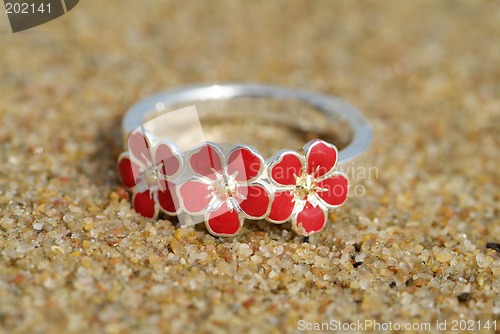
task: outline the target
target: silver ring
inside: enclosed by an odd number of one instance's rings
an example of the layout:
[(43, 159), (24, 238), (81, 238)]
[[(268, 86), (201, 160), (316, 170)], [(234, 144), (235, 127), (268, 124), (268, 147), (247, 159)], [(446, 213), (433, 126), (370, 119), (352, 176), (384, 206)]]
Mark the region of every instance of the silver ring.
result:
[(180, 104), (186, 104), (212, 100), (229, 100), (242, 97), (263, 98), (269, 98), (301, 101), (305, 103), (328, 116), (333, 116), (333, 120), (343, 119), (350, 127), (353, 134), (352, 138), (348, 145), (339, 151), (339, 165), (347, 162), (362, 154), (370, 145), (372, 138), (372, 130), (368, 122), (356, 108), (338, 97), (305, 91), (274, 86), (255, 84), (222, 84), (220, 85), (194, 85), (159, 93), (135, 104), (129, 109), (123, 119), (122, 126), (124, 139), (125, 138), (144, 123), (148, 116), (165, 108)]
[[(367, 121), (357, 109), (338, 97), (279, 87), (253, 84), (228, 84), (191, 86), (157, 94), (132, 106), (123, 118), (123, 133), (126, 150), (118, 159), (119, 174), (125, 187), (133, 194), (132, 200), (135, 211), (146, 217), (156, 218), (160, 212), (170, 215), (177, 215), (182, 227), (204, 221), (210, 233), (217, 236), (234, 236), (239, 232), (245, 220), (265, 219), (275, 224), (291, 221), (293, 230), (305, 237), (322, 230), (328, 218), (328, 211), (340, 207), (348, 197), (349, 185), (346, 174), (335, 169), (336, 165), (353, 159), (367, 149), (371, 141), (372, 131)], [(296, 132), (314, 136), (298, 151), (291, 149), (271, 150), (271, 156), (265, 159), (253, 142), (242, 143), (230, 141), (230, 146), (224, 146), (222, 142), (203, 139), (180, 149), (182, 138), (191, 138), (190, 126), (204, 118), (216, 123), (225, 122), (236, 128), (236, 119), (246, 130), (252, 122), (257, 121), (258, 130), (250, 133), (254, 138), (257, 132), (271, 133), (272, 139), (276, 137), (274, 130), (264, 131), (265, 126), (287, 127)], [(196, 122), (183, 120), (190, 110), (181, 106), (214, 102), (239, 101), (247, 102), (249, 109), (238, 105), (227, 112), (222, 112), (222, 104), (216, 104), (214, 110), (205, 109), (200, 113), (194, 108)], [(259, 102), (268, 103), (274, 107), (274, 112), (263, 106)], [(341, 150), (328, 140), (340, 142)], [(174, 132), (181, 132), (181, 137), (176, 138)], [(165, 121), (164, 116), (175, 116)]]

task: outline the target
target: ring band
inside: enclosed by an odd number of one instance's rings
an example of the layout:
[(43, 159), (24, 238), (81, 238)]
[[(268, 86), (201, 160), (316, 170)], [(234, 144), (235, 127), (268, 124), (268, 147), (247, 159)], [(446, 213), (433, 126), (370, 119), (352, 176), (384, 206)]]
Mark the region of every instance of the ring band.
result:
[[(155, 218), (160, 212), (181, 217), (187, 221), (184, 225), (205, 221), (208, 231), (215, 236), (234, 236), (239, 232), (245, 220), (265, 219), (278, 224), (291, 221), (293, 229), (299, 234), (306, 236), (321, 231), (327, 222), (328, 210), (336, 208), (344, 203), (348, 194), (348, 181), (346, 175), (334, 168), (339, 163), (344, 163), (356, 157), (369, 147), (372, 136), (372, 129), (359, 111), (343, 100), (332, 96), (272, 86), (249, 84), (191, 86), (157, 94), (132, 106), (124, 117), (122, 125), (127, 151), (121, 154), (118, 160), (119, 173), (123, 183), (133, 195), (132, 202), (136, 211), (146, 217)], [(266, 160), (251, 143), (240, 144), (232, 143), (228, 148), (219, 143), (206, 141), (182, 151), (168, 133), (158, 136), (152, 128), (144, 126), (160, 119), (155, 115), (168, 113), (183, 105), (204, 103), (208, 101), (223, 102), (247, 98), (252, 107), (248, 112), (236, 108), (229, 113), (218, 114), (221, 105), (216, 105), (216, 110), (206, 114), (206, 119), (215, 120), (219, 115), (228, 122), (236, 116), (242, 118), (244, 128), (251, 120), (260, 118), (261, 123), (274, 123), (307, 132), (317, 132), (312, 140), (306, 143), (300, 151), (285, 149), (279, 150)], [(257, 101), (284, 101), (302, 104), (299, 108), (291, 109), (281, 105), (274, 114), (259, 107)], [(350, 133), (341, 150), (321, 137), (339, 138), (339, 132)], [(156, 123), (160, 128), (167, 123)], [(186, 132), (181, 124), (180, 132)], [(187, 110), (179, 115), (188, 114)]]
[(122, 124), (123, 135), (126, 139), (130, 133), (143, 124), (149, 115), (158, 111), (159, 105), (163, 109), (173, 105), (193, 103), (210, 100), (227, 100), (244, 97), (259, 98), (270, 98), (302, 101), (328, 116), (333, 116), (332, 120), (343, 119), (350, 126), (353, 133), (353, 137), (350, 143), (339, 152), (339, 165), (347, 162), (358, 156), (368, 148), (372, 139), (372, 130), (368, 122), (356, 108), (338, 97), (305, 91), (274, 86), (254, 84), (224, 84), (220, 85), (194, 85), (168, 91), (154, 95), (133, 105), (124, 116)]

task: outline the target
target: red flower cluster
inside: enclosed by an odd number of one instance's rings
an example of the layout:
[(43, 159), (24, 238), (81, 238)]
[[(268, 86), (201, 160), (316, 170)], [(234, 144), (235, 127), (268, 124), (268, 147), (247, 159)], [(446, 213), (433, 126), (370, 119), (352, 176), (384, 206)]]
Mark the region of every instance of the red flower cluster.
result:
[(135, 131), (129, 138), (129, 153), (124, 153), (119, 157), (118, 166), (122, 182), (133, 194), (132, 202), (136, 211), (145, 217), (154, 218), (158, 216), (159, 211), (172, 215), (182, 212), (194, 216), (203, 216), (207, 227), (211, 234), (219, 236), (234, 236), (239, 232), (245, 219), (265, 219), (274, 223), (281, 223), (291, 220), (294, 230), (298, 233), (306, 236), (322, 230), (327, 219), (327, 210), (342, 205), (346, 199), (348, 192), (348, 181), (344, 174), (334, 170), (338, 156), (337, 149), (332, 145), (321, 140), (313, 140), (303, 147), (303, 155), (291, 150), (280, 151), (266, 163), (255, 149), (242, 145), (236, 145), (226, 154), (219, 145), (207, 143), (189, 152), (185, 158), (173, 144), (164, 142), (157, 142)]

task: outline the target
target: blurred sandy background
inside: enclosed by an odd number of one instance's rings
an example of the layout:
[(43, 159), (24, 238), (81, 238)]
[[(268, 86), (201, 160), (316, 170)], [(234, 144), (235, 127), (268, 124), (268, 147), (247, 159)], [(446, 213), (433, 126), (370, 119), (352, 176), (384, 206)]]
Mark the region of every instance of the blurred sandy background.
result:
[[(372, 320), (382, 322), (416, 323), (448, 320), (448, 331), (453, 320), (498, 320), (500, 313), (500, 253), (486, 247), (487, 242), (500, 242), (498, 165), (500, 122), (500, 2), (492, 1), (113, 1), (83, 1), (64, 17), (22, 33), (11, 34), (5, 14), (0, 14), (0, 333), (104, 332), (108, 333), (157, 332), (297, 332), (299, 320), (314, 322)], [(351, 180), (366, 190), (365, 196), (355, 196), (333, 214), (324, 232), (305, 244), (290, 231), (290, 225), (274, 226), (264, 223), (247, 223), (241, 234), (233, 239), (214, 239), (201, 228), (179, 229), (168, 220), (152, 222), (139, 218), (130, 207), (128, 197), (116, 178), (115, 162), (121, 148), (120, 119), (129, 105), (152, 93), (190, 83), (212, 83), (229, 81), (268, 83), (325, 92), (341, 96), (363, 110), (374, 126), (376, 140), (358, 164), (377, 167), (378, 177)]]

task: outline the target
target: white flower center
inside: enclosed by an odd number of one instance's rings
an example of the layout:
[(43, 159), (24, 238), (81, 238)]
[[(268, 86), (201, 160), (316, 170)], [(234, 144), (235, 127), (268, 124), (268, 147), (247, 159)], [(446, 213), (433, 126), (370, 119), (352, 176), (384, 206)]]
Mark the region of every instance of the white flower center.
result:
[(160, 165), (156, 165), (148, 166), (143, 173), (143, 179), (148, 187), (148, 188), (152, 190), (156, 190), (160, 189), (162, 184), (161, 181), (165, 179), (165, 178), (162, 172), (163, 164), (158, 164)]
[(216, 180), (212, 182), (211, 187), (215, 195), (220, 201), (224, 201), (228, 199), (238, 195), (237, 184), (235, 177), (230, 175), (225, 178), (219, 174)]

